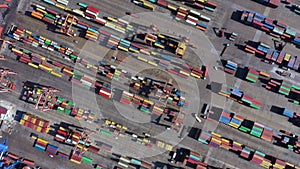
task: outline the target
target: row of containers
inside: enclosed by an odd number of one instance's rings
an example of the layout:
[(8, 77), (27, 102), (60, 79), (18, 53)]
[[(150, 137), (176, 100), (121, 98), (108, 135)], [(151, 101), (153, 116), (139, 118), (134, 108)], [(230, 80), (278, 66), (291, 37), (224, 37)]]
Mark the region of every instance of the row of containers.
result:
[[(118, 136), (122, 136), (125, 134), (129, 134), (130, 136), (137, 135), (129, 131), (127, 127), (113, 121), (106, 119), (105, 121), (103, 118), (103, 122), (99, 122), (103, 124), (98, 124), (102, 127), (105, 122), (106, 127), (112, 128), (115, 130), (111, 131), (109, 129), (109, 131), (102, 129), (100, 130), (100, 134), (101, 134), (108, 137), (112, 137), (118, 135)], [(168, 151), (172, 151), (173, 147), (171, 144), (168, 144), (163, 141), (152, 138), (150, 139), (143, 136), (137, 136), (136, 140), (136, 143), (144, 145), (149, 148), (153, 148), (152, 147), (153, 144), (162, 149), (164, 149)], [(103, 150), (103, 148), (105, 149), (110, 148), (106, 151), (111, 151), (109, 150), (113, 147), (111, 146), (101, 142), (100, 142), (96, 144), (98, 145), (99, 144)], [(112, 133), (113, 132), (115, 133)]]
[(279, 0), (255, 0), (258, 2), (271, 7), (276, 8), (278, 7), (281, 1)]
[[(116, 19), (112, 17), (100, 18), (98, 17), (100, 10), (94, 7), (88, 5), (80, 2), (76, 4), (80, 6), (80, 9), (71, 9), (66, 7), (60, 8), (66, 11), (76, 15), (81, 16), (88, 20), (100, 25), (103, 26), (110, 28), (118, 32), (124, 33), (125, 34), (126, 32), (131, 33), (135, 31), (135, 30), (133, 26), (129, 24), (129, 22), (123, 19)], [(73, 22), (73, 25), (81, 29), (87, 30), (90, 26), (91, 25), (85, 23), (78, 20), (76, 21), (78, 22)], [(48, 0), (44, 0), (42, 1), (46, 3), (54, 6), (59, 8), (55, 2), (49, 2)], [(35, 6), (45, 11), (48, 9), (40, 5)], [(61, 25), (61, 23), (59, 22), (55, 24)], [(71, 19), (70, 21), (67, 22), (71, 22)]]
[(249, 161), (253, 162), (255, 164), (260, 165), (260, 166), (268, 169), (271, 168), (280, 168), (299, 169), (300, 167), (288, 162), (282, 160), (272, 156), (259, 151), (255, 150), (240, 143), (225, 137), (223, 137), (219, 134), (218, 133), (202, 131), (198, 139), (199, 142), (203, 143), (215, 148), (222, 148), (228, 150), (237, 154), (242, 158)]
[[(94, 120), (96, 113), (96, 112), (89, 110), (76, 107), (72, 101), (68, 101), (62, 97), (51, 95), (50, 95), (46, 104), (47, 108), (51, 110), (55, 110), (57, 112), (62, 114), (63, 113), (70, 116), (74, 117), (79, 120), (80, 119), (84, 119), (89, 122), (91, 122)], [(35, 88), (28, 88), (27, 91), (26, 98), (22, 100), (25, 100), (30, 101), (35, 104), (42, 93), (42, 88), (38, 87), (33, 87)]]
[[(4, 155), (3, 158), (4, 163), (6, 164), (6, 161), (11, 164), (11, 161), (14, 160), (16, 161), (21, 159), (23, 164), (31, 166), (35, 166), (35, 162), (31, 160), (27, 159), (23, 159), (21, 157), (21, 156), (15, 154), (10, 152), (6, 152), (8, 153)], [(7, 165), (9, 165), (8, 163)]]
[[(216, 8), (218, 5), (216, 3), (206, 0), (197, 0), (190, 3), (189, 2), (189, 6), (199, 9), (203, 9), (207, 10), (211, 12), (214, 12)], [(169, 4), (167, 1), (163, 0), (147, 0), (150, 2), (158, 5), (162, 7), (166, 8), (170, 10), (175, 11), (183, 7), (174, 6), (173, 4)]]
[[(69, 160), (69, 158), (72, 162), (72, 160), (69, 155), (60, 151), (59, 152), (59, 147), (55, 146), (51, 144), (46, 140), (40, 138), (36, 138), (35, 142), (34, 143), (34, 148), (35, 148), (40, 151), (45, 152), (49, 155), (58, 157), (65, 160)], [(81, 161), (87, 164), (93, 165), (93, 160), (91, 158), (84, 156), (82, 156)], [(97, 166), (100, 167), (100, 166), (101, 165)]]
[(171, 39), (167, 36), (163, 34), (146, 33), (144, 40), (144, 43), (150, 46), (153, 46), (159, 48), (164, 49), (168, 48), (168, 50), (173, 52), (180, 58), (182, 58), (183, 57), (185, 52), (187, 48), (186, 42), (182, 41), (177, 41), (179, 40), (174, 41), (174, 39)]
[(28, 113), (22, 112), (22, 114), (19, 123), (23, 126), (28, 127), (38, 132), (45, 133), (47, 133), (50, 129), (49, 125), (49, 121), (43, 119), (39, 117)]
[(279, 51), (267, 44), (262, 42), (259, 42), (257, 46), (254, 47), (249, 45), (246, 45), (245, 48), (246, 51), (254, 54), (258, 54), (264, 56), (264, 58), (270, 62), (274, 62), (279, 65), (296, 70), (297, 71), (299, 70), (300, 62), (300, 57), (292, 55), (283, 51)]
[(297, 38), (296, 32), (289, 28), (287, 24), (281, 21), (268, 18), (265, 16), (259, 13), (257, 13), (250, 11), (244, 10), (242, 15), (241, 17), (241, 21), (246, 23), (247, 24), (251, 24), (251, 25), (275, 36), (279, 37), (284, 40), (289, 41), (290, 41), (296, 45), (297, 46), (299, 46), (300, 44), (300, 40), (298, 36)]
[(121, 156), (118, 161), (118, 164), (117, 165), (124, 168), (128, 168), (131, 166), (129, 165), (139, 166), (139, 168), (148, 169), (154, 168), (153, 167), (153, 165), (152, 164), (145, 161), (144, 161), (134, 158), (129, 157)]
[(184, 167), (185, 166), (191, 166), (188, 164), (190, 164), (194, 165), (196, 169), (207, 169), (208, 167), (209, 166), (201, 161), (203, 161), (203, 157), (198, 153), (193, 151), (189, 151), (188, 155), (187, 153), (183, 162)]
[[(259, 77), (270, 78), (270, 75), (264, 72), (256, 70), (256, 69), (249, 67), (246, 68), (247, 74), (245, 78), (245, 80), (250, 81), (248, 82), (256, 83)], [(233, 62), (234, 61), (227, 60), (224, 68), (224, 71), (230, 74), (235, 74), (238, 68), (239, 68), (237, 63)]]
[(233, 99), (233, 100), (248, 106), (255, 109), (260, 109), (262, 106), (262, 102), (259, 100), (247, 94), (240, 90), (233, 87), (231, 87), (225, 84), (222, 84), (221, 89), (218, 93), (223, 96)]
[[(273, 129), (262, 124), (249, 120), (245, 119), (245, 118), (234, 113), (229, 111), (224, 110), (221, 115), (219, 121), (220, 122), (227, 125), (239, 130), (243, 132), (262, 139), (269, 142), (273, 142), (273, 138), (278, 142), (285, 146), (282, 147), (288, 148), (296, 153), (299, 153), (300, 149), (300, 140), (285, 135), (273, 130)], [(290, 115), (288, 111), (288, 113), (284, 112), (284, 114)]]
[(8, 28), (7, 36), (11, 38), (15, 39), (28, 45), (30, 45), (34, 47), (40, 47), (44, 49), (46, 49), (52, 52), (55, 51), (59, 52), (59, 53), (63, 54), (74, 61), (76, 61), (78, 54), (74, 52), (74, 50), (70, 48), (63, 45), (61, 45), (54, 41), (45, 37), (38, 35), (33, 35), (33, 33), (29, 30), (25, 30), (27, 29), (20, 28), (15, 25), (11, 25), (9, 29)]
[(300, 98), (300, 87), (296, 85), (294, 85), (290, 82), (284, 80), (280, 80), (272, 78), (270, 78), (265, 87), (268, 90), (279, 93), (280, 94), (284, 95), (289, 98), (292, 99), (293, 103), (298, 104), (299, 104)]

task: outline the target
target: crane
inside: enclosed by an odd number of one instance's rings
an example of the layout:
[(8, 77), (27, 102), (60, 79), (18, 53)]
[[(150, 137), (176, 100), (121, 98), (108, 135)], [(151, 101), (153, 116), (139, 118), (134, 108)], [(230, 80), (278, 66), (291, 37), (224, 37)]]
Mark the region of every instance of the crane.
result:
[(74, 22), (78, 22), (78, 18), (73, 15), (69, 14), (67, 14), (67, 16), (64, 21), (60, 30), (60, 32), (69, 36), (73, 36), (74, 35), (70, 34), (72, 26)]
[(15, 85), (12, 81), (8, 79), (9, 80), (5, 80), (5, 79), (9, 74), (16, 75), (17, 73), (7, 69), (0, 69), (0, 85), (1, 85), (0, 89), (0, 93), (10, 92), (12, 88), (13, 91), (15, 87)]
[(35, 106), (35, 110), (36, 109), (44, 111), (50, 110), (45, 108), (45, 107), (48, 99), (50, 95), (51, 94), (56, 92), (60, 92), (60, 91), (54, 88), (50, 87), (43, 87), (42, 90), (42, 92), (39, 97)]
[[(89, 129), (84, 129), (84, 130), (81, 134), (81, 136), (79, 140), (82, 140), (84, 143), (82, 147), (80, 149), (79, 144), (79, 143), (75, 146), (72, 152), (71, 157), (71, 161), (79, 163), (81, 163), (82, 155), (88, 150), (85, 150), (85, 146), (88, 141), (90, 137), (90, 135), (95, 131), (93, 131)], [(76, 161), (78, 160), (80, 159), (80, 161)]]

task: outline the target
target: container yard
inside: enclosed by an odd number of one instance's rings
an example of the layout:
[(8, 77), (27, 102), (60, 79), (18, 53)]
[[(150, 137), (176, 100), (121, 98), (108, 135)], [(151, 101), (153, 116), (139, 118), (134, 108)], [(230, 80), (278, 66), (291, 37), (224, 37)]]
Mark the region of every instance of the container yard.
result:
[(0, 169), (123, 169), (127, 168), (136, 169), (216, 169), (300, 169), (300, 67), (300, 34), (299, 23), (300, 3), (296, 0), (154, 0), (87, 0), (83, 1), (57, 0), (2, 0), (0, 4), (0, 116)]

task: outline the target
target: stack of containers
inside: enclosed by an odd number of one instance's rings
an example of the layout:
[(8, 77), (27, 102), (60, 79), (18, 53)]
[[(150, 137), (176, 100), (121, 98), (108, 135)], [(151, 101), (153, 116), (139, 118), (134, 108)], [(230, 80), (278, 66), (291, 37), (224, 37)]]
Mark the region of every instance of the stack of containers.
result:
[(79, 155), (80, 152), (76, 152), (74, 153), (73, 153), (70, 159), (70, 161), (78, 164), (81, 164), (82, 156)]
[(274, 168), (285, 169), (286, 165), (286, 162), (278, 159), (276, 159), (275, 163), (273, 165)]
[(236, 151), (236, 152), (239, 151), (239, 152), (242, 151), (243, 147), (243, 145), (242, 144), (235, 141), (233, 141), (231, 150)]
[(255, 163), (259, 165), (262, 163), (265, 156), (265, 154), (256, 150), (254, 154), (252, 160), (251, 158), (251, 162)]
[(94, 19), (97, 18), (98, 15), (100, 11), (99, 9), (89, 6), (88, 6), (85, 11), (84, 13), (86, 17)]
[(139, 45), (132, 43), (130, 43), (129, 51), (136, 53), (139, 53), (139, 51), (142, 47), (139, 46)]
[(202, 77), (203, 77), (203, 71), (200, 70), (196, 68), (193, 68), (191, 74), (190, 73), (191, 76), (196, 78), (199, 79)]
[(102, 85), (104, 86), (100, 89), (99, 94), (100, 95), (108, 99), (110, 99), (112, 94), (111, 88), (109, 87), (105, 87), (105, 85)]
[(81, 84), (80, 79), (81, 81), (81, 79), (84, 75), (85, 74), (77, 70), (73, 70), (75, 71), (72, 73), (74, 73), (71, 79), (71, 81), (72, 83)]
[(286, 108), (285, 108), (283, 112), (283, 115), (289, 117), (290, 118), (294, 118), (295, 112), (292, 111)]
[(140, 110), (146, 113), (150, 113), (151, 111), (150, 112), (151, 107), (155, 104), (154, 103), (148, 100), (144, 99), (142, 105), (140, 106)]
[(202, 22), (198, 22), (196, 26), (196, 28), (201, 29), (199, 30), (205, 31), (207, 29), (207, 25), (203, 24)]
[(220, 117), (219, 122), (223, 123), (227, 125), (229, 124), (232, 116), (230, 115), (233, 115), (229, 112), (223, 111)]
[(254, 83), (258, 80), (259, 72), (260, 71), (255, 70), (257, 69), (251, 68), (249, 66), (248, 71), (246, 78), (247, 80)]
[(266, 85), (266, 89), (270, 90), (277, 91), (279, 87), (281, 84), (281, 83), (275, 80), (271, 79), (268, 81), (267, 87)]
[(252, 135), (256, 137), (260, 138), (263, 132), (264, 126), (265, 125), (260, 124), (256, 122), (255, 122), (250, 133)]
[(187, 15), (186, 22), (194, 26), (196, 26), (198, 22), (198, 18), (194, 17), (190, 15)]
[(230, 150), (232, 146), (232, 142), (233, 144), (232, 140), (226, 139), (227, 138), (222, 138), (221, 147), (227, 150)]
[(229, 126), (230, 126), (237, 129), (237, 127), (238, 129), (244, 120), (244, 117), (238, 115), (234, 115), (229, 124)]
[(281, 51), (279, 54), (279, 56), (276, 61), (278, 64), (281, 64), (286, 54), (284, 51)]
[(141, 97), (137, 95), (134, 95), (133, 99), (132, 97), (132, 101), (134, 104), (141, 105), (144, 99)]
[(204, 144), (209, 144), (210, 141), (212, 137), (212, 134), (205, 131), (202, 131), (198, 139), (198, 141)]
[(66, 154), (59, 151), (57, 153), (57, 157), (58, 157), (65, 160), (69, 160), (69, 155)]
[(226, 84), (222, 84), (221, 90), (217, 93), (219, 94), (226, 97), (230, 97), (231, 93), (230, 89), (231, 91), (231, 87), (227, 86)]
[(161, 61), (157, 64), (163, 67), (168, 68), (168, 67), (170, 64), (170, 62), (165, 60), (159, 60)]
[(156, 104), (153, 106), (152, 113), (158, 115), (159, 117), (162, 113), (163, 114), (164, 109), (160, 107), (163, 107), (157, 104)]
[(112, 35), (109, 37), (109, 39), (106, 45), (108, 47), (111, 49), (116, 50), (119, 43), (121, 39), (119, 37)]
[(266, 127), (264, 127), (263, 132), (261, 136), (261, 140), (262, 138), (263, 140), (271, 142), (273, 137), (273, 132), (272, 128)]
[(49, 144), (47, 146), (46, 153), (50, 155), (56, 156), (57, 153), (59, 148), (53, 145)]
[(110, 33), (100, 30), (99, 33), (99, 37), (98, 38), (99, 42), (103, 43), (107, 43), (108, 40), (110, 36)]
[(257, 50), (253, 47), (249, 45), (246, 45), (245, 47), (245, 51), (251, 53), (251, 54), (255, 54), (256, 51), (257, 53)]
[(254, 152), (253, 151), (251, 148), (245, 147), (244, 147), (241, 152), (240, 155), (242, 157), (248, 160), (250, 158), (250, 154)]
[(185, 20), (185, 19), (188, 14), (188, 13), (187, 9), (183, 8), (184, 7), (179, 7), (175, 18), (177, 20)]
[(82, 84), (89, 87), (94, 87), (94, 86), (96, 79), (85, 74), (84, 74), (82, 78), (80, 80), (81, 84)]
[(300, 37), (295, 37), (292, 42), (297, 46), (300, 46)]
[(260, 42), (259, 46), (257, 48), (256, 52), (262, 55), (267, 54), (265, 53), (269, 53), (268, 52), (271, 47), (268, 45), (264, 43)]
[(32, 115), (28, 113), (23, 113), (20, 122), (21, 125), (25, 126), (37, 131), (37, 132), (46, 133), (50, 130), (49, 125), (49, 121), (47, 121), (36, 116)]
[(297, 56), (291, 56), (289, 60), (287, 65), (288, 67), (293, 69), (294, 68), (294, 64), (295, 64), (297, 58), (295, 57)]
[(41, 151), (45, 151), (48, 144), (48, 141), (44, 140), (40, 138), (38, 138), (35, 143), (35, 146), (34, 147), (39, 150)]
[(201, 162), (202, 158), (200, 154), (193, 151), (190, 151), (190, 153), (187, 157), (186, 162), (184, 162), (184, 163), (188, 162), (192, 164), (199, 164), (197, 163)]
[(299, 71), (300, 61), (300, 57), (296, 56), (297, 59), (296, 60), (293, 67), (294, 70)]
[(99, 33), (97, 33), (93, 31), (89, 30), (92, 28), (88, 28), (86, 31), (85, 38), (92, 41), (96, 42), (99, 36)]
[(237, 69), (238, 65), (235, 63), (229, 60), (227, 60), (224, 70), (226, 72), (232, 74), (234, 74)]
[(232, 32), (229, 38), (230, 41), (235, 41), (235, 40), (238, 36), (238, 34), (234, 32)]
[(291, 83), (286, 81), (282, 81), (282, 83), (281, 84), (278, 92), (281, 94), (288, 96), (291, 89), (292, 85)]
[(252, 128), (254, 123), (255, 122), (251, 121), (245, 119), (242, 123), (240, 127), (239, 128), (240, 131), (247, 133), (248, 133), (252, 130), (249, 128)]
[(187, 70), (183, 69), (180, 69), (179, 72), (178, 76), (179, 76), (186, 79), (187, 78), (190, 76), (191, 72)]
[(118, 47), (118, 49), (121, 49), (127, 52), (128, 52), (128, 50), (130, 46), (131, 42), (123, 39), (122, 38), (119, 42)]
[(123, 91), (120, 101), (121, 102), (126, 104), (130, 104), (133, 97), (133, 94), (126, 91)]
[(209, 143), (209, 146), (211, 146), (215, 148), (218, 148), (221, 144), (222, 143), (222, 139), (221, 135), (220, 135), (216, 133), (212, 132), (212, 137)]

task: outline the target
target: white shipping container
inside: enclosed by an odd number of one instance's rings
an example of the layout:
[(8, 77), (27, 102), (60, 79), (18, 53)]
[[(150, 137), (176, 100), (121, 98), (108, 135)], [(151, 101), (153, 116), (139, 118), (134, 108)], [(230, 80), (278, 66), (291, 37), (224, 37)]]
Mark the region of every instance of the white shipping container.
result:
[(192, 25), (196, 26), (196, 23), (188, 19), (187, 18), (186, 22)]
[(201, 14), (198, 12), (193, 10), (189, 10), (190, 13), (195, 15), (196, 16), (200, 17)]
[(200, 18), (209, 22), (211, 19), (208, 17), (204, 15), (201, 15)]
[(43, 6), (36, 4), (35, 3), (35, 7), (38, 8), (45, 10), (47, 9)]

